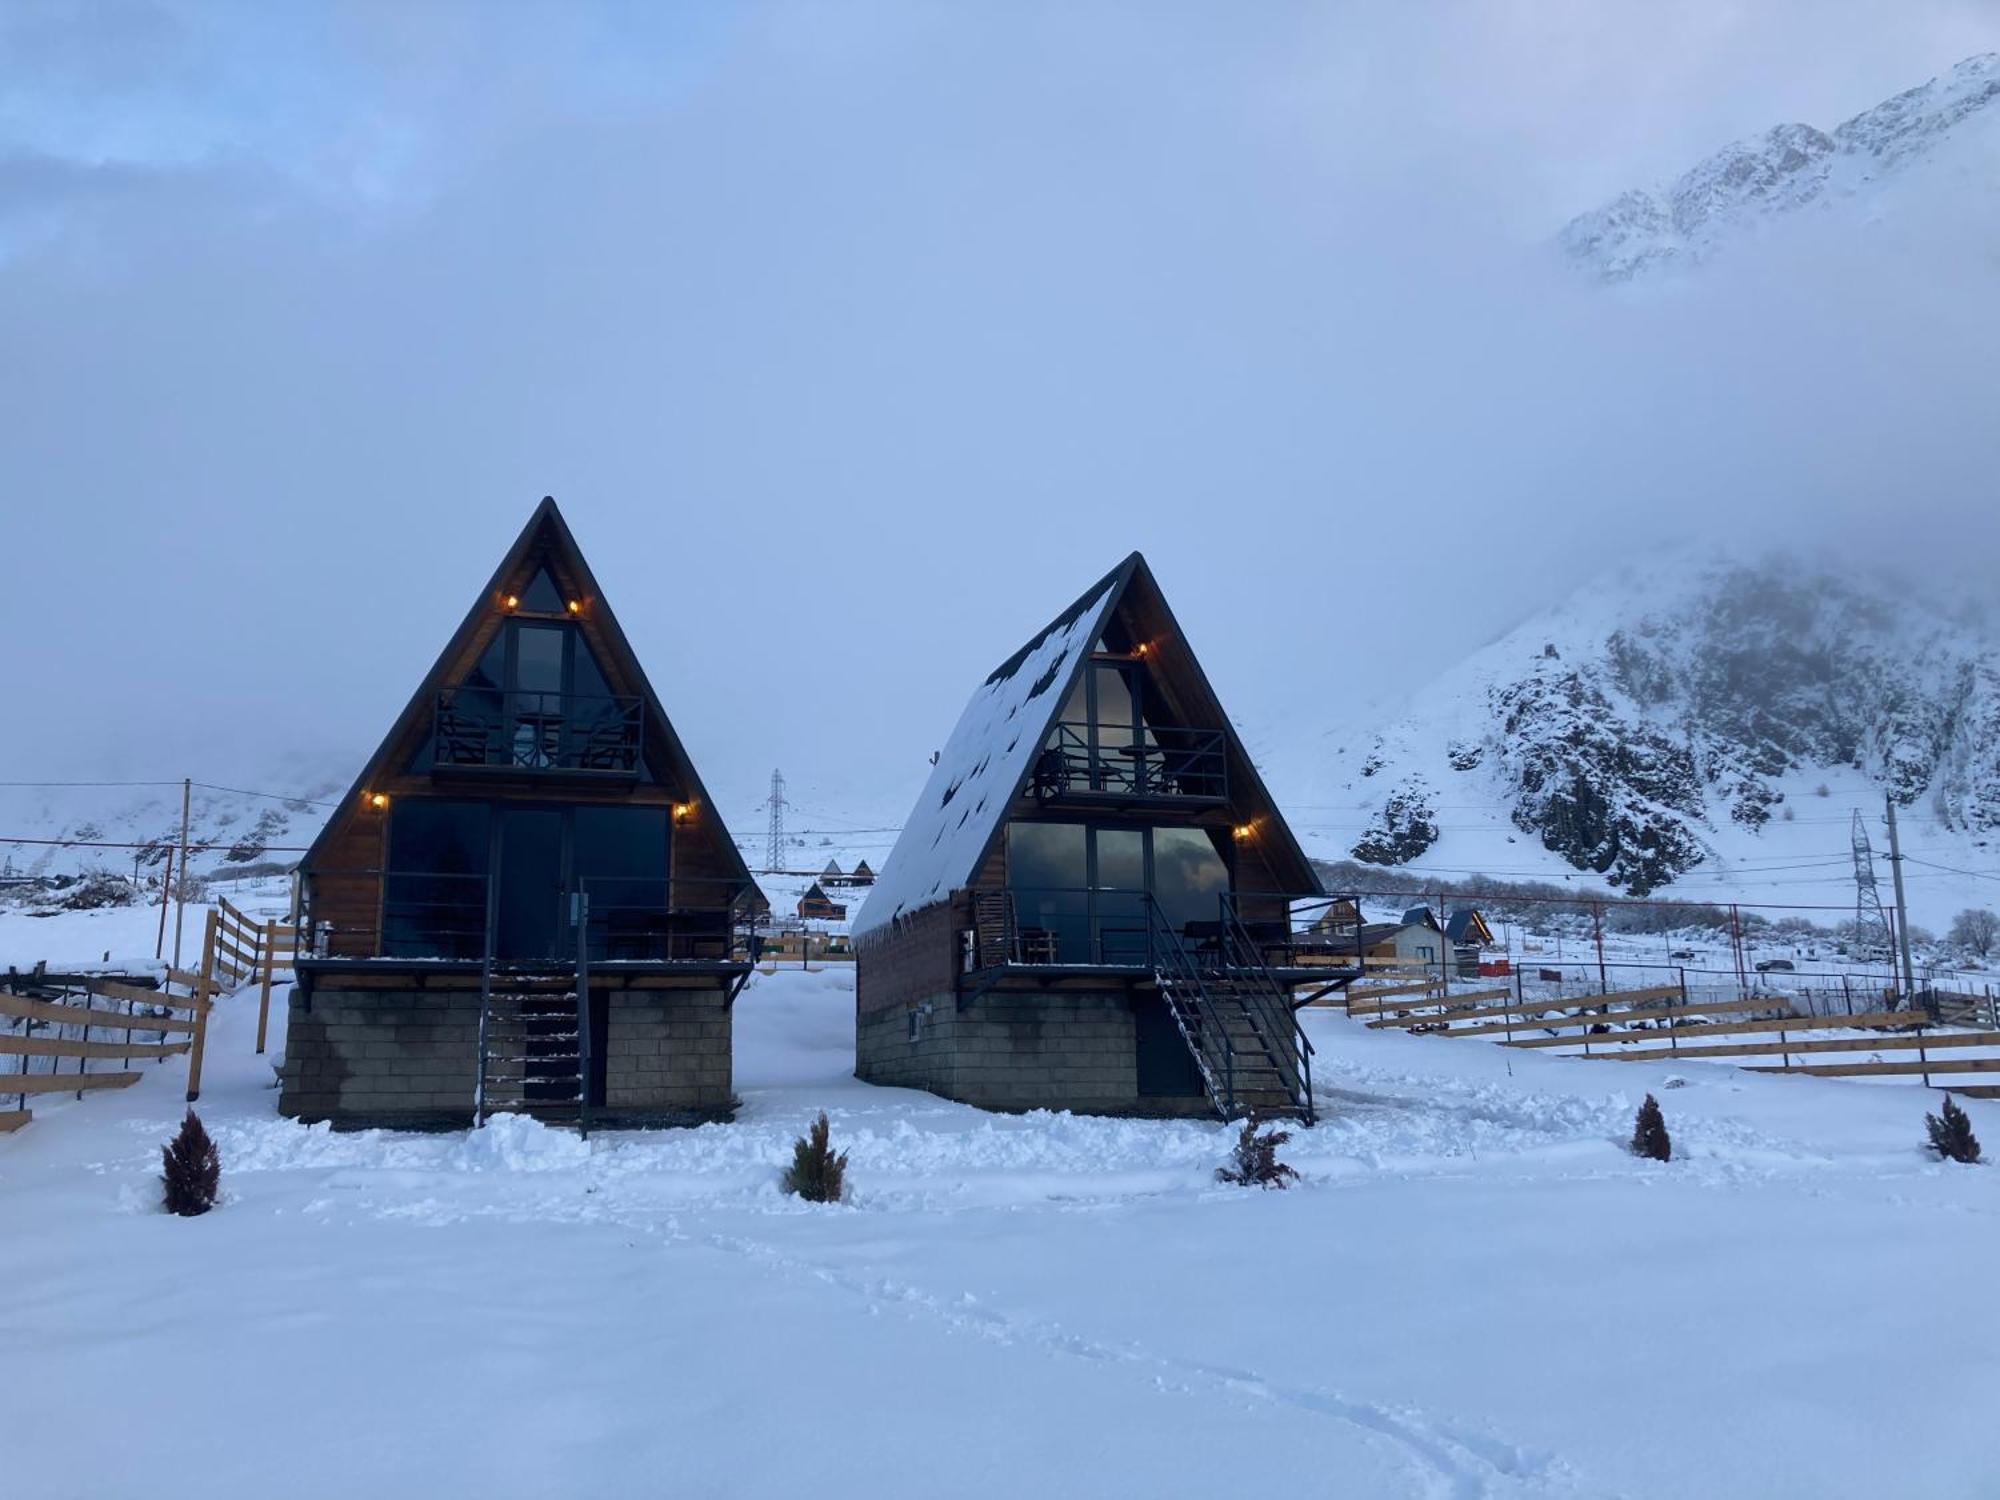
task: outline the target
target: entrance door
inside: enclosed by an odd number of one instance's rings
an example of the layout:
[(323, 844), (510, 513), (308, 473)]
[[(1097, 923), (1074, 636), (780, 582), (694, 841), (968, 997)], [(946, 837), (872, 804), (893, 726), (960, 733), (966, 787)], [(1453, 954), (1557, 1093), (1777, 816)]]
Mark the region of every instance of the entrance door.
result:
[(1200, 1070), (1165, 1003), (1158, 995), (1136, 995), (1133, 1004), (1136, 1051), (1137, 1091), (1142, 1097), (1186, 1097), (1204, 1092)]
[(563, 956), (562, 936), (567, 915), (561, 910), (564, 892), (563, 867), (563, 813), (555, 810), (506, 808), (499, 812), (496, 944), (498, 958), (516, 961), (543, 961)]

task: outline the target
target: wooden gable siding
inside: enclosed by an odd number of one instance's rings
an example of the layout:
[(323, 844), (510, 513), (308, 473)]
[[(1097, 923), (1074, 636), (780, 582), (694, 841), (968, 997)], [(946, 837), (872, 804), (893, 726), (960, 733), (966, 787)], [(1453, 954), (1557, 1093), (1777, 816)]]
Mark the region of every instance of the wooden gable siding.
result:
[[(371, 759), (354, 795), (344, 800), (301, 867), (313, 922), (332, 927), (328, 950), (333, 956), (376, 957), (382, 920), (389, 811), (373, 807), (372, 795), (387, 794), (391, 809), (403, 800), (434, 798), (492, 803), (669, 807), (692, 800), (691, 815), (675, 823), (671, 834), (670, 902), (677, 907), (727, 907), (729, 882), (742, 877), (741, 861), (718, 819), (702, 806), (672, 752), (670, 727), (657, 714), (648, 686), (628, 664), (629, 647), (615, 639), (589, 583), (564, 556), (554, 527), (547, 524), (476, 605), (475, 624), (426, 673), (413, 712), (407, 709)], [(562, 620), (574, 624), (613, 693), (647, 701), (641, 752), (654, 781), (614, 782), (499, 774), (478, 780), (437, 782), (428, 769), (408, 770), (434, 728), (434, 691), (464, 682), (509, 619)], [(557, 614), (504, 607), (507, 596), (523, 596), (538, 570), (545, 567), (565, 600), (578, 600), (581, 610)]]

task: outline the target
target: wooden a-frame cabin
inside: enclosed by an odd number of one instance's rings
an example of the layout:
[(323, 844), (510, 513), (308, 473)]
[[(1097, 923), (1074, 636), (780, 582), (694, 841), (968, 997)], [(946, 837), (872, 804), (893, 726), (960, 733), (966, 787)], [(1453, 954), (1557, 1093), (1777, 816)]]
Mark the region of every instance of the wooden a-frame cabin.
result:
[(299, 866), (303, 943), (281, 1076), (281, 1113), (340, 1126), (457, 1127), (503, 1109), (598, 1126), (690, 1123), (731, 1113), (731, 1008), (750, 971), (765, 903), (553, 500), (544, 498)]
[(1302, 965), (1292, 932), (1292, 902), (1322, 894), (1315, 872), (1269, 795), (1142, 557), (1134, 552), (990, 675), (967, 706), (857, 920), (857, 1077), (1001, 1109), (1062, 1108), (1101, 1113), (1311, 1116), (1310, 1046), (1297, 1026), (1295, 988), (1339, 981), (1326, 967)]

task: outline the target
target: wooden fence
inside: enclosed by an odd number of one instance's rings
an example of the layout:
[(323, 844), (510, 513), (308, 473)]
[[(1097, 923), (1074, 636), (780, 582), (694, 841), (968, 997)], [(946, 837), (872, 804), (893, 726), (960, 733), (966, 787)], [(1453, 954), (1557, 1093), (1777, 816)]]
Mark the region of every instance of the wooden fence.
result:
[[(1921, 1011), (1875, 1011), (1833, 1018), (1795, 1014), (1771, 996), (1746, 996), (1722, 1000), (1690, 1000), (1680, 985), (1612, 992), (1583, 1001), (1526, 1000), (1507, 987), (1442, 995), (1434, 985), (1408, 984), (1349, 992), (1348, 1013), (1372, 1029), (1398, 1029), (1418, 1034), (1491, 1039), (1516, 1048), (1581, 1048), (1581, 1056), (1623, 1061), (1736, 1060), (1751, 1070), (1846, 1078), (1946, 1076), (2000, 1074), (2000, 1056), (1965, 1057), (1954, 1054), (1975, 1050), (2000, 1053), (2000, 1030), (1938, 1030)], [(1905, 1058), (1840, 1058), (1839, 1054), (1915, 1053)], [(1963, 1092), (2000, 1097), (2000, 1086), (1971, 1086)], [(1837, 1030), (1855, 1035), (1801, 1035)]]
[[(292, 969), (297, 955), (297, 929), (286, 923), (256, 921), (223, 898), (208, 914), (200, 969), (191, 972), (169, 967), (155, 988), (138, 982), (138, 975), (50, 975), (41, 968), (28, 974), (10, 973), (6, 992), (0, 992), (0, 1017), (22, 1022), (19, 1035), (0, 1034), (0, 1058), (19, 1057), (18, 1069), (0, 1072), (0, 1102), (13, 1097), (16, 1108), (0, 1110), (0, 1134), (17, 1130), (32, 1118), (28, 1097), (118, 1089), (139, 1081), (134, 1062), (160, 1062), (183, 1055), (188, 1057), (187, 1101), (199, 1097), (208, 1019), (218, 997), (238, 991), (255, 979), (260, 985), (256, 1051), (265, 1051), (272, 986), (279, 972)], [(117, 1069), (90, 1072), (91, 1061), (116, 1061)], [(47, 1072), (33, 1072), (34, 1061), (48, 1058)]]

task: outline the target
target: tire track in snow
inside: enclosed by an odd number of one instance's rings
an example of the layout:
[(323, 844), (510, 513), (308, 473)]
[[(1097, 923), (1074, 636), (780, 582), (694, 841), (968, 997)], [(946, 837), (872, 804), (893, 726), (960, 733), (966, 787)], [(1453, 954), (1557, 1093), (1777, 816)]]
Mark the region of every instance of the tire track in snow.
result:
[(1055, 1356), (1122, 1368), (1146, 1378), (1153, 1389), (1194, 1396), (1223, 1395), (1281, 1406), (1345, 1425), (1391, 1442), (1404, 1452), (1425, 1495), (1444, 1500), (1485, 1500), (1490, 1496), (1584, 1495), (1570, 1466), (1557, 1456), (1436, 1421), (1416, 1409), (1358, 1400), (1330, 1390), (1291, 1386), (1248, 1371), (1159, 1355), (1136, 1347), (1118, 1347), (1071, 1332), (1047, 1320), (987, 1310), (968, 1295), (955, 1302), (894, 1279), (861, 1277), (793, 1257), (767, 1243), (717, 1232), (698, 1237), (649, 1225), (679, 1243), (704, 1245), (780, 1273), (810, 1277), (866, 1303), (872, 1311), (890, 1306), (963, 1334), (1005, 1345), (1028, 1345)]

